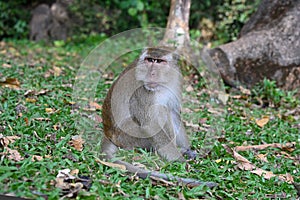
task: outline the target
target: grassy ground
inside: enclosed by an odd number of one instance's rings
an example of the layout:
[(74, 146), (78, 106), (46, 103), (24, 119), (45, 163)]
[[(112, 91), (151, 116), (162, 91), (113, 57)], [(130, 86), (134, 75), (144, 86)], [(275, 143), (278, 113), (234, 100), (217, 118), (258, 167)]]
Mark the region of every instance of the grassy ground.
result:
[[(201, 103), (200, 109), (194, 107), (188, 108), (191, 98), (185, 97), (185, 108), (183, 113), (188, 131), (191, 136), (193, 149), (199, 149), (204, 133), (211, 127), (219, 127), (221, 135), (215, 138), (216, 145), (206, 157), (183, 163), (168, 163), (160, 160), (156, 155), (138, 150), (131, 152), (122, 152), (120, 156), (128, 156), (130, 161), (138, 162), (150, 168), (184, 177), (189, 177), (219, 183), (219, 188), (209, 189), (202, 186), (191, 188), (149, 179), (142, 180), (125, 172), (105, 165), (87, 148), (98, 141), (91, 142), (87, 140), (81, 148), (82, 139), (73, 138), (81, 132), (78, 128), (76, 119), (76, 100), (72, 99), (72, 88), (74, 84), (77, 71), (82, 60), (102, 38), (90, 38), (83, 43), (79, 41), (61, 46), (34, 44), (27, 41), (9, 41), (0, 43), (0, 108), (1, 159), (0, 164), (0, 194), (8, 194), (22, 197), (47, 199), (57, 199), (61, 197), (67, 197), (87, 199), (94, 199), (98, 197), (102, 199), (179, 199), (195, 199), (199, 198), (214, 199), (255, 199), (278, 198), (297, 199), (297, 191), (289, 181), (300, 182), (300, 135), (300, 105), (299, 100), (291, 93), (284, 92), (276, 88), (273, 82), (267, 81), (254, 89), (251, 95), (231, 90), (229, 101), (224, 109), (227, 113), (222, 120), (213, 120), (214, 109), (196, 99), (196, 104)], [(102, 132), (101, 115), (101, 104), (104, 96), (111, 83), (111, 78), (107, 77), (98, 84), (99, 91), (93, 100), (94, 104), (89, 103), (87, 111), (88, 119), (93, 121), (91, 135), (100, 137)], [(283, 148), (272, 147), (259, 150), (250, 150), (238, 152), (244, 157), (248, 159), (249, 163), (264, 171), (263, 175), (258, 175), (248, 170), (242, 170), (239, 166), (245, 164), (230, 152), (234, 147), (242, 145), (256, 145), (278, 143), (284, 144), (289, 142), (295, 142), (295, 146)], [(67, 171), (64, 175), (70, 178), (57, 179), (59, 170), (70, 169), (73, 178)], [(198, 92), (195, 84), (192, 88), (185, 90), (185, 95), (194, 95)], [(284, 178), (277, 176), (269, 178), (271, 173), (284, 175)], [(203, 93), (197, 96), (202, 97)]]

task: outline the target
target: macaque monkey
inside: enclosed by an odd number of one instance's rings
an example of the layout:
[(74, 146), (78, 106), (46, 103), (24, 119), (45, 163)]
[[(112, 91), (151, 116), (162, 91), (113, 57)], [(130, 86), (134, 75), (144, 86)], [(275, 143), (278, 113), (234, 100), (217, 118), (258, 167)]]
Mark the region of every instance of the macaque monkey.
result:
[(49, 39), (56, 40), (66, 40), (67, 38), (67, 32), (68, 24), (69, 20), (67, 12), (65, 8), (62, 4), (57, 3), (53, 3), (55, 4), (52, 4), (51, 8), (46, 4), (42, 4), (36, 7), (32, 12), (32, 16), (31, 20), (29, 24), (30, 30), (30, 40), (37, 41), (43, 40), (48, 41)]
[[(184, 154), (189, 158), (194, 158), (197, 154), (190, 149), (190, 144), (180, 116), (182, 76), (177, 62), (178, 58), (173, 52), (166, 48), (147, 48), (142, 53), (139, 58), (123, 71), (119, 77), (113, 84), (108, 93), (104, 101), (102, 114), (103, 118), (104, 134), (101, 148), (107, 159), (113, 159), (115, 154), (119, 148), (130, 149), (137, 147), (157, 151), (159, 155), (169, 161), (185, 161)], [(202, 182), (197, 180), (185, 178), (181, 178), (139, 168), (124, 161), (118, 160), (114, 163), (125, 165), (128, 171), (132, 173), (136, 173), (139, 177), (144, 178), (148, 176), (153, 176), (168, 180), (174, 180), (186, 185), (194, 186), (196, 185), (205, 184), (210, 187), (215, 187), (217, 184), (210, 182)]]
[(31, 20), (29, 24), (30, 30), (30, 40), (37, 41), (44, 40), (48, 40), (49, 38), (48, 32), (49, 30), (49, 24), (51, 24), (51, 12), (49, 6), (45, 4), (42, 4), (38, 6), (32, 11), (32, 16)]
[(49, 29), (49, 34), (50, 32), (51, 39), (56, 40), (62, 40), (66, 41), (67, 37), (67, 31), (69, 20), (68, 14), (65, 8), (62, 4), (58, 3), (53, 3), (50, 9), (52, 16), (52, 23)]

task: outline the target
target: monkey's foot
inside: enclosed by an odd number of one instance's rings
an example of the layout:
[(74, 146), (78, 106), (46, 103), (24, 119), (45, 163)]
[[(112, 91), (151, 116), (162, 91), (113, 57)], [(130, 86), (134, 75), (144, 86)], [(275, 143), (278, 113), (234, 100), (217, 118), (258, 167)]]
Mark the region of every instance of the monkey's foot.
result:
[(187, 156), (189, 160), (190, 159), (195, 159), (197, 155), (197, 153), (196, 152), (191, 150), (192, 149), (187, 149), (189, 150), (186, 150), (183, 154)]

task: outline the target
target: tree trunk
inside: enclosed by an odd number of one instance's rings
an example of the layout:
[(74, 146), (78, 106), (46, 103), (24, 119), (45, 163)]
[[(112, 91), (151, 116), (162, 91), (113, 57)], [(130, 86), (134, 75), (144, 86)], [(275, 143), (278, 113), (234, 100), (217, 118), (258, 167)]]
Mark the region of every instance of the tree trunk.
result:
[(251, 88), (258, 82), (266, 78), (276, 81), (278, 85), (282, 88), (290, 90), (300, 88), (300, 0), (263, 0), (258, 9), (249, 20), (243, 28), (240, 34), (240, 38), (233, 42), (222, 45), (209, 51), (211, 56), (215, 62), (225, 82), (232, 86), (236, 86), (241, 84)]
[(177, 48), (181, 49), (184, 46), (188, 44), (190, 40), (189, 35), (189, 20), (190, 10), (191, 0), (171, 0), (171, 5), (168, 20), (166, 32), (164, 38), (164, 43), (165, 43), (169, 46), (173, 46), (174, 44)]

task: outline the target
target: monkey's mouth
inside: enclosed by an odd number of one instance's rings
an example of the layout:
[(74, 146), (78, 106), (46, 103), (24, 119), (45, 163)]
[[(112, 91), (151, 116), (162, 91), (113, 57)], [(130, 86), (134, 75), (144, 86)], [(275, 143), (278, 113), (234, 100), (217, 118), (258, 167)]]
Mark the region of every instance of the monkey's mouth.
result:
[(153, 82), (149, 82), (145, 83), (145, 88), (152, 91), (157, 89), (159, 87), (159, 83)]

